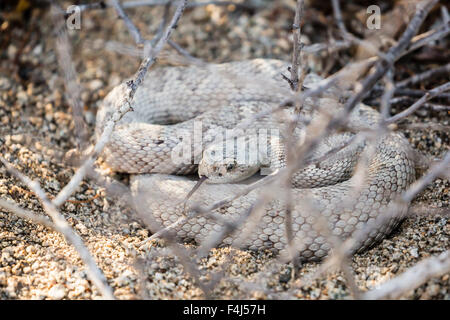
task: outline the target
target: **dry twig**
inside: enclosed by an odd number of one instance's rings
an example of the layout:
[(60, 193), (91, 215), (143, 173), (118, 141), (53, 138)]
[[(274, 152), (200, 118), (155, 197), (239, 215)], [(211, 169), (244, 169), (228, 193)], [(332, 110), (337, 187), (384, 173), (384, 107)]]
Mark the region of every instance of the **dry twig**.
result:
[(436, 257), (434, 256), (421, 261), (417, 264), (395, 278), (368, 292), (363, 295), (364, 299), (374, 300), (379, 299), (397, 299), (409, 291), (415, 289), (428, 280), (434, 277), (438, 277), (446, 273), (450, 272), (450, 251), (446, 251)]

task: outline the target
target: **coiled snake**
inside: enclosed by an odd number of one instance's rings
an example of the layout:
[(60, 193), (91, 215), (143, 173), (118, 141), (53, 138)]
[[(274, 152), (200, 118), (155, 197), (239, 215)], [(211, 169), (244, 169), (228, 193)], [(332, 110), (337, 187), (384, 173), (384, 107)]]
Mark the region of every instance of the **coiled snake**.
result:
[[(188, 201), (206, 207), (242, 191), (249, 186), (244, 183), (230, 183), (252, 175), (262, 166), (259, 162), (248, 164), (236, 162), (235, 147), (224, 151), (226, 161), (218, 162), (205, 161), (215, 146), (223, 144), (214, 140), (226, 130), (232, 130), (250, 118), (252, 130), (278, 129), (283, 140), (285, 117), (292, 117), (292, 111), (287, 108), (275, 114), (269, 113), (255, 120), (254, 115), (276, 107), (289, 89), (280, 74), (287, 69), (288, 64), (277, 60), (258, 59), (246, 61), (196, 66), (159, 68), (150, 72), (131, 103), (134, 111), (126, 114), (117, 125), (104, 152), (105, 161), (113, 170), (132, 174), (131, 184), (138, 210), (152, 218), (155, 222), (152, 230), (171, 225), (187, 214), (183, 200), (197, 182), (191, 177), (180, 176), (196, 172), (201, 161), (200, 173), (224, 183), (202, 185)], [(391, 209), (394, 199), (408, 187), (415, 178), (415, 169), (407, 140), (399, 133), (390, 132), (384, 134), (368, 148), (364, 138), (351, 143), (326, 157), (319, 166), (312, 161), (292, 177), (292, 208), (291, 213), (293, 244), (303, 260), (317, 260), (327, 255), (331, 247), (330, 235), (346, 239), (369, 224), (376, 224), (376, 218)], [(265, 204), (259, 216), (246, 220), (230, 235), (223, 239), (223, 244), (238, 244), (252, 249), (271, 248), (282, 251), (287, 245), (285, 222), (286, 207), (280, 193), (274, 192), (274, 198)], [(202, 215), (191, 215), (173, 229), (181, 239), (193, 239), (200, 243), (220, 233), (223, 228), (223, 221)], [(237, 221), (249, 212), (263, 191), (259, 187), (213, 211), (230, 221)], [(407, 205), (395, 207), (396, 214), (374, 228), (354, 245), (354, 250), (363, 249), (389, 234), (407, 212)], [(101, 133), (105, 122), (115, 110), (117, 98), (125, 88), (123, 83), (111, 91), (102, 104), (97, 115), (97, 134)], [(379, 115), (375, 110), (361, 104), (351, 113), (349, 123), (357, 127), (375, 128)], [(335, 147), (353, 137), (352, 133), (332, 135), (323, 140), (308, 157), (312, 160), (320, 158)], [(324, 97), (307, 101), (305, 109), (309, 106), (312, 122), (320, 111), (336, 112), (339, 102), (330, 98)], [(283, 167), (285, 155), (280, 145), (271, 143), (267, 152), (272, 167)], [(359, 158), (365, 156), (368, 162), (363, 181), (351, 176)], [(297, 139), (304, 139), (305, 128), (300, 125), (293, 131)], [(305, 79), (305, 86), (314, 82), (314, 77)], [(196, 131), (201, 141), (196, 141)], [(185, 153), (179, 158), (180, 150)]]

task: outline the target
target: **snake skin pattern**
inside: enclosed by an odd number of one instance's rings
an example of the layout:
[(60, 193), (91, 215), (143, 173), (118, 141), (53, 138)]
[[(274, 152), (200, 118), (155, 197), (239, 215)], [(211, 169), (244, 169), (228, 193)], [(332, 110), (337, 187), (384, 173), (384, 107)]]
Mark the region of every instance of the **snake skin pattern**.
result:
[[(113, 170), (132, 174), (131, 183), (137, 209), (154, 221), (152, 232), (172, 224), (186, 215), (183, 200), (196, 183), (194, 179), (178, 175), (194, 173), (205, 146), (215, 139), (214, 133), (233, 128), (256, 113), (269, 110), (281, 102), (288, 89), (280, 74), (287, 70), (288, 64), (277, 60), (258, 59), (217, 65), (159, 68), (150, 72), (132, 102), (133, 111), (125, 115), (117, 125), (104, 153), (105, 161)], [(414, 165), (407, 140), (400, 133), (388, 132), (375, 142), (372, 152), (365, 147), (366, 141), (347, 147), (329, 157), (319, 168), (313, 164), (299, 171), (293, 178), (292, 228), (295, 247), (302, 260), (320, 260), (328, 254), (331, 247), (329, 233), (343, 240), (369, 224), (375, 225), (377, 216), (392, 209), (394, 199), (410, 185), (415, 177)], [(256, 249), (268, 248), (278, 250), (286, 250), (285, 209), (282, 194), (274, 192), (275, 197), (266, 203), (260, 214), (245, 221), (229, 236), (221, 243)], [(207, 216), (192, 216), (175, 228), (176, 235), (183, 240), (192, 239), (199, 243), (212, 238), (224, 228), (222, 222)], [(188, 201), (206, 207), (233, 195), (246, 188), (246, 184), (203, 184)], [(354, 245), (354, 251), (366, 248), (390, 233), (406, 214), (407, 208), (405, 204), (395, 206), (397, 214), (376, 227)], [(235, 222), (248, 213), (263, 191), (257, 189), (228, 203), (214, 212)], [(179, 132), (192, 132), (200, 121), (203, 146), (195, 152), (195, 139), (187, 144), (194, 151), (186, 163), (173, 163), (173, 151), (184, 141)], [(124, 90), (123, 84), (112, 90), (105, 99), (97, 115), (97, 136), (101, 133), (104, 123), (114, 111), (114, 103)], [(360, 104), (352, 113), (349, 121), (372, 128), (378, 118), (376, 111)], [(368, 157), (368, 167), (362, 182), (351, 175), (360, 155)], [(251, 123), (253, 128), (281, 127), (279, 118), (269, 115)], [(329, 136), (327, 143), (318, 145), (318, 157), (337, 145), (343, 135)], [(321, 98), (310, 101), (310, 105), (321, 104)], [(263, 88), (277, 88), (274, 93)], [(280, 112), (288, 114), (289, 109)], [(325, 229), (321, 219), (325, 219)]]

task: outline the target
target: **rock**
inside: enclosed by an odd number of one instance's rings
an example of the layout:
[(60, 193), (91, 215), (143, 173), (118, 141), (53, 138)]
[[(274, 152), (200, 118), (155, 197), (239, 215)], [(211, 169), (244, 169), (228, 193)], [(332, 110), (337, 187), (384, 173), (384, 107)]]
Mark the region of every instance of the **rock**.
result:
[(86, 235), (88, 234), (88, 230), (86, 226), (84, 224), (80, 223), (79, 222), (76, 226), (75, 225), (76, 229), (81, 233), (79, 234)]
[(19, 91), (16, 96), (17, 98), (18, 103), (22, 105), (26, 104), (27, 103), (29, 98), (28, 97), (27, 93), (24, 91)]
[(11, 60), (15, 60), (14, 59), (16, 55), (18, 50), (17, 47), (16, 47), (12, 44), (10, 44), (7, 49), (8, 58)]
[(409, 250), (409, 254), (410, 253), (412, 257), (416, 258), (419, 257), (418, 250), (417, 248), (412, 248)]
[(50, 299), (55, 300), (59, 300), (63, 299), (66, 294), (66, 290), (64, 286), (60, 284), (56, 284), (58, 285), (54, 285), (48, 292), (47, 297)]
[(25, 139), (24, 135), (20, 134), (16, 134), (18, 135), (13, 135), (11, 136), (11, 140), (13, 143), (22, 144), (24, 143)]
[(102, 81), (98, 79), (97, 79), (90, 81), (88, 84), (88, 88), (92, 91), (96, 91), (103, 87), (103, 85), (104, 85)]
[(4, 77), (1, 77), (0, 80), (0, 90), (5, 90), (5, 91), (10, 89), (11, 87), (11, 82), (8, 78)]

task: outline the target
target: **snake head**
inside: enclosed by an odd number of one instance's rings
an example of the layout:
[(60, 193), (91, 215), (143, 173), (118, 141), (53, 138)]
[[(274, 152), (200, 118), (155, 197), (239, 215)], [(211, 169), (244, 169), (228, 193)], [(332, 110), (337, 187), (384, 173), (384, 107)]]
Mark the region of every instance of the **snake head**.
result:
[(207, 147), (203, 152), (202, 158), (199, 164), (198, 172), (200, 177), (204, 176), (208, 178), (205, 182), (209, 183), (232, 183), (244, 180), (256, 173), (260, 169), (259, 163), (242, 160), (241, 161), (237, 155), (236, 148), (232, 147), (227, 150), (221, 142), (216, 144), (213, 144)]

